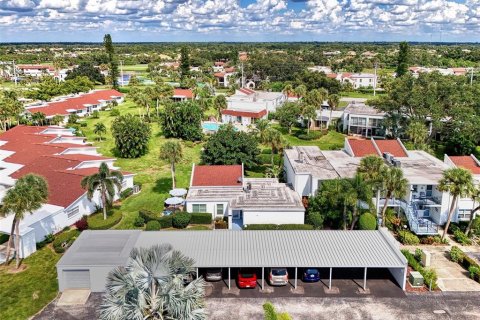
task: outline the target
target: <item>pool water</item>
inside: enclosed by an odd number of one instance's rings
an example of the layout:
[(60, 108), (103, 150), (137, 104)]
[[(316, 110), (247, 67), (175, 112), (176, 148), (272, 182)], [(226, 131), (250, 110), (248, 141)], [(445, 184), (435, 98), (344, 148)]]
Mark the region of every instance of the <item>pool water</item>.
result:
[(211, 131), (218, 131), (218, 130), (220, 126), (219, 124), (215, 123), (202, 123), (202, 127), (204, 130)]

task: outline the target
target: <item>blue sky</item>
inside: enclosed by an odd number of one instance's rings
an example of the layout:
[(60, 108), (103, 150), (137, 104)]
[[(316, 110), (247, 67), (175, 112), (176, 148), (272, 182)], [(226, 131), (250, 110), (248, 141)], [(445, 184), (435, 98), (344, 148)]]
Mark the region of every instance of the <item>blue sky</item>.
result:
[(116, 41), (134, 42), (139, 41), (397, 41), (401, 40), (422, 41), (480, 42), (480, 0), (63, 0), (62, 0), (0, 0), (0, 42), (77, 41), (100, 42), (104, 33), (111, 33)]

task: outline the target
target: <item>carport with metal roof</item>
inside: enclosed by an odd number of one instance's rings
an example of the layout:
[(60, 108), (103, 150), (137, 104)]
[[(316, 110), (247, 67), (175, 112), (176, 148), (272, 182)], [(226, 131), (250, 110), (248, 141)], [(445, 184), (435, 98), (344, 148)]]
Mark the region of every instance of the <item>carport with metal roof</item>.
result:
[[(407, 262), (390, 233), (386, 229), (371, 231), (318, 230), (272, 231), (237, 231), (227, 230), (205, 231), (138, 231), (134, 230), (116, 231), (84, 231), (72, 246), (57, 264), (60, 292), (69, 287), (62, 275), (65, 270), (90, 269), (91, 291), (103, 291), (104, 284), (98, 276), (94, 276), (95, 268), (125, 264), (125, 255), (133, 247), (149, 247), (156, 244), (169, 243), (173, 248), (194, 259), (197, 268), (229, 268), (228, 284), (230, 289), (230, 268), (262, 268), (262, 275), (264, 268), (283, 267), (295, 269), (295, 288), (297, 284), (297, 268), (317, 267), (330, 269), (329, 288), (332, 282), (332, 269), (337, 268), (364, 268), (364, 279), (363, 288), (366, 289), (367, 272), (368, 268), (384, 268), (390, 271), (398, 285), (404, 290), (407, 270)], [(115, 253), (111, 254), (112, 246), (116, 248)], [(261, 287), (265, 286), (263, 276)]]

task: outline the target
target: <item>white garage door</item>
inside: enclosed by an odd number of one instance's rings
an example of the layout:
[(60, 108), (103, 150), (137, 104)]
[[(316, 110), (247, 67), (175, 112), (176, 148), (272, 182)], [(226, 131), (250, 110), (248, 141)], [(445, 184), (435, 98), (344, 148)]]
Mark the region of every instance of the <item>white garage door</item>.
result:
[(89, 270), (64, 270), (65, 288), (68, 289), (90, 289), (90, 274)]

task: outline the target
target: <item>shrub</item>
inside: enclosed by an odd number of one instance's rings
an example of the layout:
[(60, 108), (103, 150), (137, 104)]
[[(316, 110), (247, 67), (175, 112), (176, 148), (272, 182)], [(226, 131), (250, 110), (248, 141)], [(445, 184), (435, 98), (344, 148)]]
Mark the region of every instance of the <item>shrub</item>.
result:
[(426, 237), (424, 237), (420, 238), (420, 243), (423, 244), (427, 245), (431, 245), (435, 243), (434, 241), (434, 237), (430, 236)]
[(143, 218), (145, 222), (146, 223), (153, 220), (159, 220), (160, 216), (160, 215), (155, 213), (148, 210), (139, 210), (139, 216)]
[(182, 229), (186, 228), (190, 222), (191, 218), (191, 216), (189, 213), (185, 212), (179, 212), (174, 214), (173, 213), (172, 223), (174, 228)]
[(320, 213), (316, 212), (312, 212), (308, 214), (307, 219), (307, 220), (309, 224), (313, 225), (314, 229), (322, 229), (323, 227), (324, 218)]
[(283, 224), (279, 225), (275, 224), (249, 224), (251, 225), (244, 226), (243, 229), (246, 230), (312, 230), (315, 228), (311, 225), (307, 224)]
[(87, 216), (83, 216), (80, 220), (76, 221), (74, 225), (80, 231), (82, 231), (88, 229), (88, 225)]
[(167, 216), (164, 216), (159, 218), (158, 221), (160, 224), (160, 226), (162, 229), (167, 228), (171, 228), (173, 225), (173, 220), (171, 215)]
[(436, 282), (438, 277), (435, 271), (435, 270), (428, 268), (424, 268), (420, 263), (415, 257), (414, 255), (407, 250), (403, 249), (405, 250), (401, 250), (402, 254), (406, 257), (407, 260), (409, 265), (416, 271), (420, 272), (424, 278), (426, 286), (430, 286), (431, 284), (431, 289), (434, 289), (433, 290), (437, 288), (437, 282)]
[(467, 237), (465, 233), (464, 233), (459, 229), (458, 229), (454, 231), (454, 237), (456, 241), (463, 245), (471, 245), (472, 243), (472, 241)]
[(134, 222), (135, 223), (133, 223), (135, 227), (143, 227), (145, 224), (145, 220), (141, 216), (137, 216), (136, 218), (135, 216)]
[(114, 108), (114, 110), (113, 108), (110, 112), (110, 116), (115, 117), (120, 116), (120, 112), (119, 110)]
[(264, 316), (264, 320), (277, 320), (277, 315), (274, 306), (269, 302), (265, 302), (267, 303), (263, 304)]
[(419, 237), (407, 230), (403, 230), (398, 232), (399, 237), (402, 244), (409, 245), (418, 245), (420, 242)]
[(119, 223), (122, 218), (122, 213), (119, 211), (113, 211), (113, 213), (109, 215), (107, 215), (107, 219), (105, 220), (104, 220), (102, 212), (99, 212), (92, 215), (87, 218), (89, 229), (94, 230), (104, 230), (112, 228), (114, 226)]
[(215, 229), (228, 229), (228, 223), (226, 221), (222, 220), (215, 220), (214, 226), (215, 224)]
[(156, 231), (160, 230), (161, 226), (159, 221), (151, 221), (147, 222), (145, 229), (147, 231)]
[(420, 248), (417, 248), (416, 247), (414, 256), (417, 261), (421, 262), (421, 260), (423, 252)]
[(80, 125), (80, 127), (87, 127), (87, 123), (85, 122), (81, 122)]
[(94, 110), (92, 113), (92, 118), (97, 119), (98, 119), (100, 115), (98, 110)]
[(476, 276), (480, 274), (480, 268), (476, 266), (470, 266), (468, 269), (470, 276), (473, 279), (475, 279), (475, 275)]
[(323, 134), (319, 131), (309, 131), (311, 132), (307, 134), (307, 133), (298, 134), (297, 136), (299, 139), (309, 141), (319, 139), (322, 135)]
[(60, 253), (64, 253), (67, 248), (71, 246), (71, 245), (80, 234), (80, 231), (76, 230), (72, 230), (70, 231), (64, 232), (56, 236), (56, 237), (52, 244), (55, 251), (55, 252)]
[(121, 199), (125, 199), (127, 198), (133, 194), (133, 190), (132, 188), (128, 188), (124, 190), (120, 193), (120, 197)]
[(453, 246), (449, 252), (450, 260), (457, 263), (462, 263), (463, 261), (464, 254), (462, 250), (456, 246)]
[(212, 214), (208, 213), (192, 213), (190, 223), (195, 224), (211, 224), (212, 220)]
[(55, 237), (52, 233), (46, 235), (43, 241), (36, 243), (36, 246), (37, 250), (38, 250), (44, 247), (48, 244), (54, 241)]
[(377, 226), (377, 224), (376, 217), (372, 214), (368, 212), (366, 212), (362, 214), (359, 219), (359, 229), (362, 230), (375, 230)]
[(275, 224), (250, 224), (248, 225), (243, 226), (244, 231), (245, 230), (278, 230), (278, 226)]

